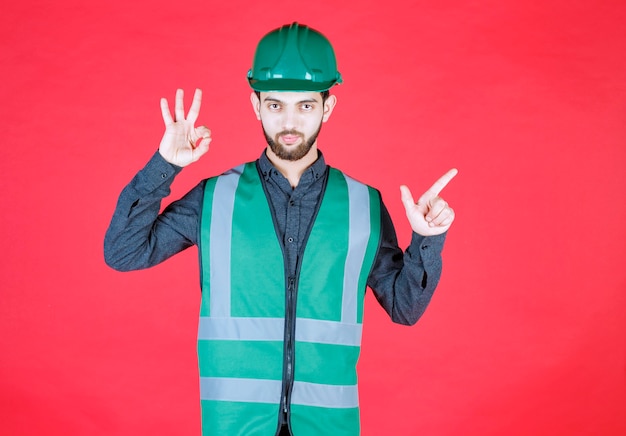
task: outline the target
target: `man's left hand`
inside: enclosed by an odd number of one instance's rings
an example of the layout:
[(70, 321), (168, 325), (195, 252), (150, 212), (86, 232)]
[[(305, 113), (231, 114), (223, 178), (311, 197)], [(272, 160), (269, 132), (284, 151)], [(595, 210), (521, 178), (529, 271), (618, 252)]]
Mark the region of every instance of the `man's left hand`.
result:
[(403, 184), (400, 188), (402, 201), (405, 207), (407, 216), (413, 231), (423, 236), (430, 236), (442, 234), (448, 230), (455, 218), (455, 214), (453, 210), (439, 194), (443, 189), (458, 173), (457, 169), (451, 169), (437, 181), (415, 203), (412, 195), (408, 187)]

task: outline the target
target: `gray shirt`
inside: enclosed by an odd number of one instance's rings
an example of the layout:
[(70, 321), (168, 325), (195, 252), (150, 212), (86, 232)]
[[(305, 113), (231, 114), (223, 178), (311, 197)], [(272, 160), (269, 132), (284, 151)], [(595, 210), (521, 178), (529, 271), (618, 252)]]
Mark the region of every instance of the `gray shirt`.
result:
[[(148, 163), (122, 191), (104, 241), (105, 262), (115, 270), (126, 271), (151, 267), (185, 249), (197, 244), (199, 237), (199, 222), (206, 180), (202, 181), (182, 198), (170, 204), (160, 213), (161, 202), (170, 192), (171, 182), (182, 169), (169, 163), (157, 152)], [(419, 319), (430, 301), (441, 274), (441, 256), (445, 235), (426, 237), (413, 233), (411, 242), (404, 254), (398, 246), (396, 234), (388, 211), (381, 202), (382, 235), (374, 263), (367, 282), (379, 302), (394, 322), (411, 325)], [(264, 151), (257, 162), (263, 185), (268, 195), (279, 241), (283, 246), (287, 271), (295, 273), (299, 261), (298, 254), (319, 202), (327, 173), (327, 166), (321, 151), (317, 160), (302, 174), (298, 186), (292, 188), (289, 181), (271, 164)]]

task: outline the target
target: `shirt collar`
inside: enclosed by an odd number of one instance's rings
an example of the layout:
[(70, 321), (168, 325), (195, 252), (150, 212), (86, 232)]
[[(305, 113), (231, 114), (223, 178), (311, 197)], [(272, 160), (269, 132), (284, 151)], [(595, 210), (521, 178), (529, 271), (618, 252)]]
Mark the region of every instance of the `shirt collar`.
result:
[[(310, 178), (311, 182), (317, 180), (323, 176), (326, 170), (327, 166), (322, 152), (318, 148), (318, 157), (316, 161), (303, 172), (301, 180)], [(275, 167), (266, 155), (265, 149), (258, 160), (262, 175), (266, 181), (278, 176), (283, 177), (282, 175)]]

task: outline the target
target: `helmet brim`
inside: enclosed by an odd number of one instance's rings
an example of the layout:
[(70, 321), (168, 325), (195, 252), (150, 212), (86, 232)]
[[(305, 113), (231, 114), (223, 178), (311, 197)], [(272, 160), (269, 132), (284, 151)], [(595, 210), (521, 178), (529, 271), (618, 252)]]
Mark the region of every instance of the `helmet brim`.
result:
[(328, 90), (337, 84), (341, 83), (341, 79), (324, 82), (313, 82), (309, 80), (283, 79), (263, 80), (263, 81), (251, 79), (248, 79), (249, 85), (253, 90), (261, 92), (285, 92), (289, 91), (296, 92), (322, 92)]

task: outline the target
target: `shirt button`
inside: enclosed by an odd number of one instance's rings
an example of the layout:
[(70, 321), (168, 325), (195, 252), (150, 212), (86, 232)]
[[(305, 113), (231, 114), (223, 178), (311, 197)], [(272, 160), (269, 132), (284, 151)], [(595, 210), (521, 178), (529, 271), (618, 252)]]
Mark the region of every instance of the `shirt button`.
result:
[(294, 206), (295, 205), (295, 201), (291, 200), (290, 199), (289, 204), (290, 206)]
[(291, 243), (295, 240), (291, 237), (289, 237), (288, 240), (289, 243)]
[(167, 173), (162, 173), (161, 176), (162, 180), (163, 179), (167, 178)]

